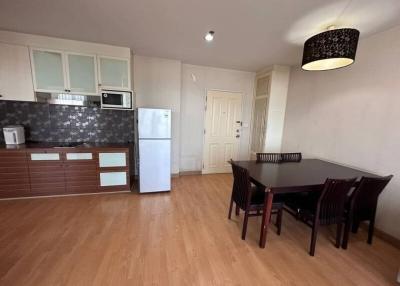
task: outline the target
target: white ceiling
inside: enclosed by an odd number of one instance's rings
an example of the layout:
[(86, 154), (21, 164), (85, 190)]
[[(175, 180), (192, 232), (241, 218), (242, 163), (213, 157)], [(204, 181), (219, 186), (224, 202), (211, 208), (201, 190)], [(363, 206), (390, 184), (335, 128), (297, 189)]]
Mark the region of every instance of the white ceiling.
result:
[[(301, 62), (302, 44), (306, 38), (325, 29), (328, 25), (335, 24), (339, 27), (354, 27), (360, 30), (362, 37), (400, 24), (400, 0), (347, 0), (339, 1), (315, 0), (140, 0), (0, 0), (0, 28), (7, 30), (124, 46), (129, 46), (136, 54), (177, 59), (187, 63), (255, 71), (272, 64), (297, 64)], [(213, 29), (216, 33), (214, 42), (206, 43), (203, 38), (205, 33)]]

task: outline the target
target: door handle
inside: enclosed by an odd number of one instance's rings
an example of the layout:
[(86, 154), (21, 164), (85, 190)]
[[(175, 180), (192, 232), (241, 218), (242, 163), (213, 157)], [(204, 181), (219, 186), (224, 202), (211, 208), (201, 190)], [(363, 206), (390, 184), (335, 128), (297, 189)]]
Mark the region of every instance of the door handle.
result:
[(236, 138), (240, 138), (240, 135), (236, 135)]

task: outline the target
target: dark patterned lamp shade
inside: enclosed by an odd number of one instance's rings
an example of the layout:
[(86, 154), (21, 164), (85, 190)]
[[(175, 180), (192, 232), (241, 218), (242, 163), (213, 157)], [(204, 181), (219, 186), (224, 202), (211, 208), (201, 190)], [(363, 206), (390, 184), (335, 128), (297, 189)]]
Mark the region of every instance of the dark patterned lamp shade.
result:
[(355, 29), (345, 28), (341, 29), (336, 29), (325, 31), (310, 38), (305, 42), (304, 47), (302, 65), (302, 69), (312, 71), (331, 70), (347, 66), (353, 63), (355, 59), (359, 36), (359, 31)]

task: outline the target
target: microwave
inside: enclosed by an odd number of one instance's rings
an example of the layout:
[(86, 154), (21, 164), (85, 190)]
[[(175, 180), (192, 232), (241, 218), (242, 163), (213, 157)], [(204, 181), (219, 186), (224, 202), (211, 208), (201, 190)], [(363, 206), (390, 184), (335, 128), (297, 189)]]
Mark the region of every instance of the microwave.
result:
[(133, 109), (133, 99), (132, 92), (130, 91), (126, 91), (106, 90), (102, 90), (101, 95), (101, 108), (104, 109)]

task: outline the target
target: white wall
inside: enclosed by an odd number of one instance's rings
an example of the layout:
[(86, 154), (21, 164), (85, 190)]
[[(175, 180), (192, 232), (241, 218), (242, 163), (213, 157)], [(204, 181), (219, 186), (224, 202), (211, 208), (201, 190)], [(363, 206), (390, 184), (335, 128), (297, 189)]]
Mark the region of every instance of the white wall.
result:
[[(205, 113), (204, 107), (207, 90), (220, 90), (236, 92), (241, 92), (243, 95), (243, 119), (242, 117), (243, 125), (241, 135), (239, 154), (240, 159), (249, 159), (251, 110), (252, 110), (255, 73), (201, 66), (182, 64), (182, 84), (181, 107), (181, 135), (180, 168), (181, 171), (200, 171), (202, 167), (204, 117)], [(196, 78), (194, 82), (192, 75)]]
[(181, 78), (181, 61), (141, 56), (135, 55), (133, 60), (134, 72), (134, 89), (136, 96), (136, 107), (142, 107), (165, 108), (172, 110), (172, 174), (179, 173), (179, 161), (180, 139), (180, 118)]
[(307, 72), (297, 68), (292, 69), (286, 114), (283, 149), (287, 151), (301, 151), (308, 157), (319, 157), (371, 171), (383, 175), (394, 174), (394, 178), (380, 197), (377, 216), (377, 227), (400, 239), (400, 229), (398, 220), (400, 216), (400, 85), (400, 26), (380, 33), (360, 41), (355, 64), (349, 67), (333, 71), (319, 72)]

